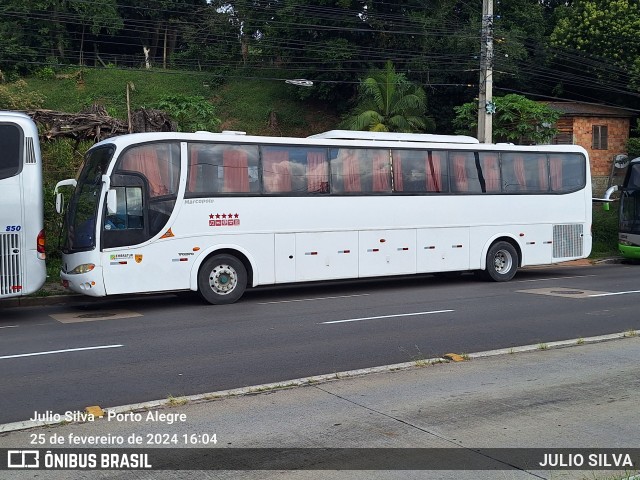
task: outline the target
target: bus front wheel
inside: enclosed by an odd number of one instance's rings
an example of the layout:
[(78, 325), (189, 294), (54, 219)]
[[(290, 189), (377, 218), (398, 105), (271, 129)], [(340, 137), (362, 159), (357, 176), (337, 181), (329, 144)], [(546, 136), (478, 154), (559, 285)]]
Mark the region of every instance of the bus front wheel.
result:
[(214, 256), (205, 261), (201, 267), (198, 274), (198, 290), (203, 299), (209, 303), (215, 305), (235, 303), (243, 294), (246, 288), (247, 282), (247, 272), (242, 262), (232, 255), (223, 254)]
[(511, 280), (515, 275), (519, 264), (518, 253), (512, 244), (504, 241), (500, 241), (491, 246), (487, 254), (485, 275), (487, 279), (499, 282)]

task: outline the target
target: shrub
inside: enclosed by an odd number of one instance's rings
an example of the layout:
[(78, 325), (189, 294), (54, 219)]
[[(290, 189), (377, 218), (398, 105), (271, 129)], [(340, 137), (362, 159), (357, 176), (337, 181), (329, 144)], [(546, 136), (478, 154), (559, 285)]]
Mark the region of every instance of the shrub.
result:
[(592, 229), (593, 243), (591, 257), (601, 257), (605, 256), (618, 255), (618, 209), (616, 203), (610, 204), (610, 211), (605, 211), (601, 205), (596, 203), (593, 208), (593, 218)]
[(173, 120), (177, 122), (179, 131), (196, 131), (200, 130), (215, 131), (219, 126), (221, 122), (215, 115), (215, 107), (202, 96), (193, 96), (177, 94), (163, 97), (154, 107), (161, 110), (165, 111)]
[(0, 84), (0, 109), (13, 110), (25, 110), (37, 108), (40, 108), (45, 100), (43, 96), (36, 92), (28, 91), (26, 82), (23, 80), (18, 80), (10, 84)]

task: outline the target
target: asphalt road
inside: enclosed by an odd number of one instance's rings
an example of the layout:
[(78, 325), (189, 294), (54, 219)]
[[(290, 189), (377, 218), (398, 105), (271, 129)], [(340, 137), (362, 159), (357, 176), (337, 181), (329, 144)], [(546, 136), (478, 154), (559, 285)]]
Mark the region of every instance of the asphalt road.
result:
[(228, 306), (206, 306), (196, 297), (158, 295), (36, 307), (0, 308), (0, 365), (2, 389), (0, 400), (0, 424), (26, 419), (35, 412), (81, 410), (88, 405), (113, 406), (279, 381), (308, 376), (437, 357), (450, 352), (467, 353), (640, 329), (640, 317), (637, 313), (639, 266), (617, 264), (582, 267), (548, 267), (522, 270), (511, 283), (486, 283), (467, 275), (454, 279), (426, 276), (262, 289), (248, 292), (241, 302)]

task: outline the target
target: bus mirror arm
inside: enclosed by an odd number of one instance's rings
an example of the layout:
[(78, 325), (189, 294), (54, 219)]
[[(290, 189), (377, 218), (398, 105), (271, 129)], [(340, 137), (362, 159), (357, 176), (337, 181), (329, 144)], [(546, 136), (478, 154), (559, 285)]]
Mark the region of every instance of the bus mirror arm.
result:
[(75, 188), (77, 184), (76, 180), (72, 178), (73, 179), (66, 179), (58, 182), (55, 187), (54, 193), (57, 194), (59, 190), (60, 187), (65, 186), (71, 186)]
[(55, 198), (55, 206), (57, 213), (62, 214), (64, 210), (64, 199), (63, 194), (59, 192), (59, 188), (65, 186), (71, 186), (75, 188), (78, 182), (74, 179), (67, 179), (61, 181), (57, 183), (54, 190)]
[(592, 200), (595, 202), (603, 202), (603, 209), (606, 211), (610, 210), (609, 209), (609, 204), (612, 202), (616, 201), (616, 199), (612, 199), (610, 198), (612, 194), (619, 190), (619, 186), (618, 185), (614, 185), (614, 186), (609, 187), (606, 191), (603, 198), (593, 198)]
[(117, 213), (117, 194), (115, 189), (110, 189), (110, 177), (107, 175), (102, 175), (101, 179), (105, 189), (107, 190), (106, 200), (107, 208), (107, 212), (109, 215), (113, 215)]

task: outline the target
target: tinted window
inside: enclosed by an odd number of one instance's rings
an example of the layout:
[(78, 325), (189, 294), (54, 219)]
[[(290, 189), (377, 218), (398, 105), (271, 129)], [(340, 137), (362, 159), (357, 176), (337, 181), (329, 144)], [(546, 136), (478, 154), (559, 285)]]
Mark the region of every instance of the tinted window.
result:
[(270, 146), (261, 148), (262, 160), (262, 170), (263, 192), (268, 194), (289, 193), (325, 193), (329, 192), (327, 149), (300, 147)]
[(478, 154), (474, 152), (455, 151), (450, 153), (449, 158), (449, 172), (451, 179), (451, 190), (457, 192), (482, 192), (481, 179), (482, 177)]
[(23, 143), (23, 138), (22, 131), (17, 125), (11, 124), (0, 124), (0, 179), (8, 178), (18, 174), (21, 170), (22, 165), (21, 158), (21, 147)]
[(391, 193), (391, 174), (389, 150), (385, 149), (358, 149), (342, 148), (340, 149), (331, 149), (330, 155), (331, 175), (331, 193)]
[(395, 192), (427, 192), (436, 193), (448, 191), (448, 184), (447, 151), (396, 150), (392, 151), (393, 166), (394, 188)]
[(539, 193), (548, 191), (549, 176), (547, 158), (546, 154), (522, 152), (524, 153), (508, 153), (502, 154), (502, 173), (504, 192), (520, 192)]
[[(169, 219), (174, 208), (180, 179), (180, 144), (163, 142), (146, 144), (134, 147), (125, 151), (118, 161), (116, 173), (131, 175), (137, 175), (143, 178), (148, 195), (147, 207), (148, 211), (146, 237), (138, 240), (143, 241), (154, 236), (163, 230)], [(118, 196), (119, 208), (124, 208), (126, 201), (127, 214), (129, 218), (127, 224), (129, 229), (140, 229), (144, 227), (143, 217), (138, 210), (144, 205), (142, 189), (127, 188), (120, 191)], [(113, 182), (115, 186), (121, 186), (117, 182)]]
[(586, 164), (582, 155), (576, 154), (553, 154), (549, 156), (550, 180), (552, 190), (558, 192), (565, 192), (574, 191), (584, 187), (586, 180)]
[(128, 149), (119, 159), (115, 172), (133, 172), (140, 173), (148, 182), (150, 198), (177, 194), (180, 175), (180, 152), (178, 144), (168, 143), (158, 143), (156, 144), (146, 144)]
[(253, 193), (259, 193), (258, 156), (258, 147), (253, 145), (242, 145), (196, 143), (188, 145), (189, 165), (187, 188), (187, 193), (215, 194), (226, 193), (230, 194)]

